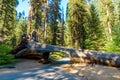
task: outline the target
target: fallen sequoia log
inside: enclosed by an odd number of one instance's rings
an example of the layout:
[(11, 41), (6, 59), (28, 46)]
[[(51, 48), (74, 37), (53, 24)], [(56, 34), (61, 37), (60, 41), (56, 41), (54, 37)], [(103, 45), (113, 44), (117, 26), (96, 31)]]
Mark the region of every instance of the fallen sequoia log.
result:
[(91, 61), (92, 63), (97, 64), (101, 64), (110, 66), (119, 67), (120, 67), (120, 54), (108, 53), (96, 51), (89, 51), (84, 53), (86, 53), (86, 55), (85, 59), (87, 59)]
[[(14, 49), (7, 53), (8, 54), (16, 55), (15, 56), (15, 58), (31, 58), (38, 59), (42, 59), (42, 63), (49, 63), (49, 53), (51, 52), (45, 51), (40, 51), (36, 53), (36, 51), (29, 49), (28, 46), (30, 40), (27, 34), (23, 34), (21, 37), (21, 41), (20, 44), (17, 45)], [(38, 55), (38, 53), (39, 53), (39, 54)]]
[(37, 57), (39, 59), (43, 57), (46, 60), (48, 60), (49, 56), (49, 53), (52, 52), (63, 52), (67, 54), (69, 54), (71, 64), (72, 63), (86, 63), (97, 64), (101, 64), (111, 66), (120, 67), (120, 53), (119, 55), (112, 53), (106, 53), (95, 51), (88, 51), (86, 50), (83, 52), (80, 50), (73, 48), (67, 48), (53, 45), (43, 44), (33, 41), (27, 41), (27, 43), (25, 42), (26, 43), (18, 46), (20, 47), (15, 48), (11, 53), (15, 55), (17, 57)]
[(48, 52), (64, 52), (68, 54), (69, 54), (71, 64), (72, 63), (86, 63), (97, 64), (101, 64), (111, 66), (120, 67), (120, 53), (119, 55), (112, 53), (108, 53), (96, 51), (88, 51), (86, 50), (83, 52), (80, 50), (72, 48), (68, 48), (57, 46), (45, 44), (41, 44), (36, 42), (29, 42), (28, 46), (28, 50), (29, 49), (33, 51), (36, 51), (36, 54), (39, 54), (39, 51)]

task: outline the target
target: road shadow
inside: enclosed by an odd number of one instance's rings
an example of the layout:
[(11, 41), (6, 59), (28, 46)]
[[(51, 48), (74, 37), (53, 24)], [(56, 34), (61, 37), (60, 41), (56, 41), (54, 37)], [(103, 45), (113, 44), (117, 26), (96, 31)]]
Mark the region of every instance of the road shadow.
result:
[[(72, 74), (68, 73), (57, 67), (53, 66), (54, 65), (55, 65), (55, 63), (53, 64), (49, 64), (51, 65), (44, 66), (40, 68), (32, 70), (28, 70), (19, 72), (15, 72), (11, 73), (3, 74), (0, 75), (0, 80), (87, 80), (83, 77), (82, 77)], [(58, 64), (60, 62), (59, 60)]]

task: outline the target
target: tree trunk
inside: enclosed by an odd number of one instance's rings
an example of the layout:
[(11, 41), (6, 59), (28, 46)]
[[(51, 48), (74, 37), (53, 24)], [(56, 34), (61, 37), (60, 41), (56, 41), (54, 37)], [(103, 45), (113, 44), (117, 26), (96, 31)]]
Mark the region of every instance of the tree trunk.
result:
[(28, 17), (27, 30), (27, 34), (30, 34), (31, 30), (31, 25), (34, 12), (33, 11), (33, 5), (31, 5), (35, 2), (32, 0), (30, 0), (30, 2), (29, 13)]
[[(42, 57), (44, 57), (47, 61), (46, 57), (47, 59), (48, 57), (50, 52), (63, 52), (67, 54), (69, 54), (70, 62), (73, 63), (88, 63), (97, 64), (101, 64), (111, 66), (120, 67), (120, 55), (117, 55), (112, 53), (110, 54), (111, 53), (106, 53), (95, 51), (87, 51), (87, 50), (83, 52), (81, 51), (83, 50), (79, 50), (74, 48), (68, 48), (57, 46), (45, 44), (38, 43), (34, 41), (31, 41), (26, 44), (26, 39), (25, 41), (24, 39), (25, 42), (21, 43), (21, 45), (12, 51), (16, 51), (17, 49), (17, 52), (14, 52), (14, 55), (18, 57), (24, 56), (27, 57), (28, 55), (32, 57), (32, 56), (36, 56), (40, 57), (41, 56), (41, 52), (42, 54), (43, 52)], [(46, 56), (47, 54), (47, 57)]]
[[(68, 54), (69, 54), (71, 64), (72, 63), (88, 63), (97, 64), (101, 64), (105, 65), (112, 66), (120, 67), (120, 55), (117, 55), (112, 53), (110, 54), (111, 53), (106, 53), (95, 51), (85, 51), (83, 52), (80, 50), (72, 48), (68, 48), (57, 46), (45, 44), (36, 43), (32, 42), (30, 42), (29, 45), (28, 49), (29, 47), (29, 49), (37, 52), (41, 51), (46, 52), (64, 52)], [(39, 54), (38, 52), (37, 54)]]
[[(109, 41), (112, 41), (112, 32), (110, 20), (109, 18), (110, 16), (109, 12), (110, 13), (108, 4), (106, 4), (106, 11), (107, 15), (106, 13), (107, 17), (107, 22), (108, 32), (109, 38), (108, 36)], [(105, 1), (106, 3), (106, 0)]]
[(47, 29), (48, 21), (47, 23), (48, 11), (48, 0), (47, 0), (45, 4), (46, 9), (45, 12), (45, 18), (44, 31), (44, 43), (46, 43), (47, 33)]

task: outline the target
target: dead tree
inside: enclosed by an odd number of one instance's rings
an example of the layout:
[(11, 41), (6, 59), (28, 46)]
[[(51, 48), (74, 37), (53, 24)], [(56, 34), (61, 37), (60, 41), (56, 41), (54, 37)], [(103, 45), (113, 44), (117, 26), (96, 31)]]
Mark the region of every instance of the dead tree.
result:
[[(111, 66), (120, 67), (120, 54), (108, 53), (96, 51), (84, 50), (84, 52), (81, 50), (80, 50), (73, 48), (67, 48), (59, 46), (44, 44), (43, 44), (36, 42), (29, 42), (28, 45), (28, 49), (32, 50), (33, 51), (40, 52), (38, 51), (51, 52), (64, 52), (68, 54), (69, 54), (70, 62), (73, 63), (86, 63), (97, 64), (101, 64)], [(35, 53), (38, 54), (39, 56), (39, 53)]]
[(52, 52), (63, 52), (67, 54), (69, 54), (70, 62), (73, 63), (84, 63), (101, 64), (111, 66), (120, 67), (120, 53), (119, 55), (112, 53), (110, 53), (112, 54), (103, 52), (95, 51), (90, 51), (84, 50), (84, 52), (81, 50), (80, 50), (73, 48), (67, 48), (59, 46), (44, 44), (39, 43), (33, 40), (32, 41), (28, 41), (28, 39), (26, 35), (24, 37), (23, 35), (21, 42), (16, 48), (11, 51), (11, 53), (15, 55), (17, 57), (32, 57), (34, 56), (39, 58), (40, 60), (41, 58), (44, 59), (44, 63), (48, 63), (47, 62), (49, 58), (49, 53)]
[(9, 52), (9, 54), (13, 54), (13, 55), (22, 50), (26, 48), (27, 48), (28, 43), (28, 39), (29, 39), (27, 35), (28, 34), (24, 34), (21, 36), (21, 40), (20, 44), (17, 45), (13, 50)]
[(38, 41), (37, 38), (36, 33), (34, 30), (31, 36), (26, 35), (28, 34), (24, 34), (21, 36), (21, 40), (20, 44), (18, 44), (14, 49), (13, 47), (13, 51), (12, 49), (9, 53), (6, 54), (10, 54), (15, 55), (16, 58), (31, 58), (38, 59), (42, 59), (42, 63), (45, 63), (43, 64), (48, 63), (50, 62), (49, 59), (49, 53), (51, 52), (47, 51), (48, 52), (44, 51), (37, 51), (39, 52), (35, 51), (34, 51), (28, 48), (29, 43), (30, 41), (37, 42)]

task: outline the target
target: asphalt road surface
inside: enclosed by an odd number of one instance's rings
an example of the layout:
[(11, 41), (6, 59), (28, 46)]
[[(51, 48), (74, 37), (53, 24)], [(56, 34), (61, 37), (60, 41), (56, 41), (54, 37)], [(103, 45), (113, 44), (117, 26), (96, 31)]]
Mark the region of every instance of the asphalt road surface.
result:
[(20, 71), (16, 72), (7, 73), (3, 74), (0, 74), (0, 80), (87, 80), (83, 77), (77, 76), (78, 75), (68, 73), (61, 69), (60, 65), (69, 63), (69, 60), (65, 59), (61, 60), (55, 63), (43, 66), (42, 67), (29, 70)]

